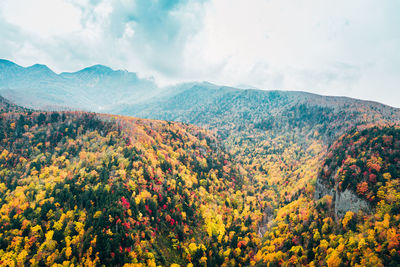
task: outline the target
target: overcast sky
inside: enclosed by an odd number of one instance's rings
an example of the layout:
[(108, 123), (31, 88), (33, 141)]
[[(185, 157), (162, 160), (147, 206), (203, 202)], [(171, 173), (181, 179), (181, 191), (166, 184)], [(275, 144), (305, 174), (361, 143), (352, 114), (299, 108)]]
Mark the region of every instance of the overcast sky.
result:
[(267, 89), (300, 90), (327, 95), (342, 95), (382, 102), (400, 108), (400, 0), (338, 0), (332, 1), (310, 0), (205, 0), (201, 1), (179, 0), (172, 1), (160, 0), (0, 0), (0, 58), (8, 59), (24, 66), (40, 63), (45, 64), (57, 72), (77, 70), (93, 64), (104, 64), (116, 69), (126, 69), (144, 76), (152, 76), (161, 85), (185, 81), (207, 81), (224, 85)]

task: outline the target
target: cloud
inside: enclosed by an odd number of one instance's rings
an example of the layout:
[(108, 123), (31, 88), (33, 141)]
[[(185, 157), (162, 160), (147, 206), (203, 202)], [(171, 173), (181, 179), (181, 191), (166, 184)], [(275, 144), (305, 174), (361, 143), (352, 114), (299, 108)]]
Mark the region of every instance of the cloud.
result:
[[(22, 0), (4, 0), (0, 6), (0, 30), (7, 33), (8, 41), (18, 43), (33, 50), (31, 54), (27, 53), (20, 55), (21, 48), (16, 47), (10, 51), (3, 50), (2, 57), (11, 59), (23, 64), (33, 64), (37, 62), (48, 64), (57, 70), (73, 70), (77, 68), (99, 63), (109, 65), (115, 68), (124, 68), (143, 73), (177, 78), (182, 66), (182, 52), (189, 37), (201, 27), (202, 1), (191, 2), (187, 0), (139, 0), (133, 1), (119, 0), (103, 1), (53, 0), (40, 0), (36, 1)], [(19, 34), (12, 35), (11, 31)], [(27, 7), (21, 10), (21, 6)]]
[(10, 24), (17, 26), (21, 28), (28, 33), (45, 38), (52, 36), (67, 34), (81, 29), (80, 21), (79, 20), (81, 15), (79, 10), (72, 5), (62, 0), (38, 0), (34, 1), (15, 0), (11, 1), (3, 1), (1, 5), (3, 18)]
[(113, 4), (113, 10), (110, 15), (110, 20), (109, 31), (114, 39), (127, 41), (129, 46), (137, 52), (137, 57), (146, 62), (152, 70), (155, 70), (166, 75), (175, 75), (180, 71), (182, 56), (181, 52), (184, 48), (187, 40), (193, 32), (196, 32), (200, 25), (199, 22), (202, 8), (201, 1), (195, 3), (184, 0), (169, 1), (165, 0), (159, 1), (140, 0), (133, 3), (125, 1), (115, 1)]
[(400, 2), (394, 0), (381, 2), (370, 0), (346, 1), (342, 0), (329, 2), (316, 0), (284, 1), (273, 0), (269, 1), (259, 0), (248, 1), (236, 0), (215, 0), (207, 4), (204, 20), (204, 27), (188, 44), (185, 51), (187, 79), (192, 79), (198, 75), (213, 82), (233, 85), (246, 84), (264, 89), (278, 89), (301, 90), (330, 95), (345, 95), (365, 99), (378, 100), (396, 106), (400, 106), (391, 96), (395, 95), (399, 100), (400, 68), (399, 52), (400, 46), (400, 18), (396, 13), (400, 8)]
[(276, 0), (201, 0), (134, 0), (2, 0), (0, 4), (0, 57), (13, 60), (20, 64), (44, 63), (58, 71), (71, 71), (98, 63), (138, 72), (142, 75), (155, 77), (160, 84), (197, 80), (205, 80), (219, 84), (266, 89), (303, 90), (330, 95), (343, 95), (379, 101), (399, 107), (400, 94), (400, 17), (398, 13), (400, 2), (396, 0), (378, 1), (371, 0), (337, 1), (302, 0), (291, 2)]

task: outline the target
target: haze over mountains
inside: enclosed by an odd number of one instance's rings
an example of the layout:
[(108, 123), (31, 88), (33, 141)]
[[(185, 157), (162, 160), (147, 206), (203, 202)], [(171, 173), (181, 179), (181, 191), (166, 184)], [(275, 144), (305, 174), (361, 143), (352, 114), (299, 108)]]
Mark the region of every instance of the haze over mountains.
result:
[(379, 103), (343, 97), (324, 96), (298, 91), (272, 91), (249, 89), (247, 90), (215, 85), (207, 82), (197, 83), (186, 83), (160, 88), (151, 80), (140, 78), (134, 73), (110, 68), (102, 65), (95, 65), (76, 72), (56, 74), (46, 66), (37, 64), (25, 68), (7, 60), (0, 60), (0, 95), (17, 104), (25, 107), (43, 110), (81, 110), (124, 115), (189, 123), (216, 130), (224, 136), (231, 136), (235, 133), (253, 135), (269, 129), (280, 129), (280, 133), (290, 130), (294, 132), (303, 131), (298, 137), (307, 136), (311, 130), (318, 130), (326, 140), (334, 141), (348, 126), (366, 123), (399, 121), (400, 110)]
[(57, 74), (46, 66), (37, 64), (24, 68), (10, 61), (4, 60), (0, 60), (0, 94), (17, 104), (32, 108), (47, 109), (76, 109), (92, 111), (99, 111), (111, 109), (116, 106), (125, 103), (135, 103), (139, 100), (142, 101), (156, 94), (159, 90), (153, 81), (138, 78), (136, 74), (126, 71), (119, 70), (115, 71), (108, 67), (101, 65), (95, 65), (70, 74), (66, 72)]
[[(177, 107), (190, 109), (199, 107), (192, 104), (200, 104), (202, 108), (221, 100), (239, 99), (243, 97), (252, 102), (248, 105), (258, 104), (271, 96), (279, 95), (290, 102), (294, 100), (299, 102), (338, 106), (338, 103), (347, 104), (362, 102), (354, 99), (337, 97), (326, 97), (302, 92), (251, 90), (245, 90), (229, 87), (216, 85), (205, 82), (200, 83), (196, 82), (178, 84), (174, 86), (160, 87), (151, 79), (139, 78), (137, 74), (123, 70), (114, 70), (104, 65), (94, 65), (75, 72), (65, 72), (58, 74), (54, 72), (45, 65), (37, 64), (25, 68), (5, 59), (0, 59), (0, 95), (21, 106), (47, 110), (57, 110), (70, 109), (114, 113), (129, 115), (148, 115), (146, 110), (158, 110), (165, 109), (165, 105), (170, 102)], [(178, 119), (179, 112), (171, 118), (165, 115), (165, 119)], [(381, 104), (370, 103), (372, 107), (383, 108)]]

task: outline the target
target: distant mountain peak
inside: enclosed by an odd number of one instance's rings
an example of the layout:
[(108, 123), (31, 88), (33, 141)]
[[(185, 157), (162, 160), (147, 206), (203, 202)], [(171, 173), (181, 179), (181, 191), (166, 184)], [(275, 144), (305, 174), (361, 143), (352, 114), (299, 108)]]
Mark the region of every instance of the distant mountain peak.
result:
[(109, 67), (99, 64), (97, 64), (83, 69), (77, 72), (86, 72), (103, 73), (107, 73), (115, 71)]
[(29, 69), (44, 71), (48, 71), (53, 72), (47, 65), (41, 64), (35, 64), (27, 68)]
[(12, 67), (15, 66), (20, 67), (20, 66), (11, 61), (4, 59), (0, 59), (0, 66), (8, 67)]
[(16, 64), (8, 60), (4, 59), (0, 59), (0, 63), (2, 64), (6, 64), (11, 65)]

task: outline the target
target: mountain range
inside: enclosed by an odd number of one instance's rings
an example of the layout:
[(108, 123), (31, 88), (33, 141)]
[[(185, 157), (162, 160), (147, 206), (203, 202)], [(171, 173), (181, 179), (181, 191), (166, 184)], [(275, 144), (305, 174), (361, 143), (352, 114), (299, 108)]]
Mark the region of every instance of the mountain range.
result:
[(400, 126), (400, 109), (374, 102), (342, 97), (323, 96), (304, 92), (248, 90), (216, 85), (209, 83), (186, 83), (160, 88), (152, 80), (139, 78), (136, 74), (97, 65), (72, 73), (56, 74), (44, 65), (35, 65), (25, 68), (3, 59), (0, 64), (0, 170), (0, 264), (11, 265), (65, 265), (190, 266), (387, 266), (400, 264)]
[[(323, 105), (327, 106), (334, 105), (340, 109), (340, 105), (348, 105), (366, 103), (366, 101), (340, 97), (326, 97), (303, 92), (277, 91), (271, 91), (251, 89), (247, 90), (213, 84), (206, 82), (199, 82), (183, 83), (172, 86), (160, 87), (150, 78), (141, 78), (135, 73), (124, 70), (114, 70), (104, 65), (94, 65), (75, 72), (65, 72), (57, 74), (45, 65), (37, 64), (27, 67), (23, 67), (5, 59), (0, 59), (0, 94), (17, 105), (44, 110), (70, 109), (131, 115), (140, 114), (145, 116), (156, 107), (161, 112), (170, 101), (172, 105), (180, 106), (182, 110), (199, 108), (192, 104), (211, 105), (220, 100), (224, 101), (240, 99), (242, 97), (253, 102), (249, 105), (262, 103), (277, 96), (287, 101), (277, 105), (294, 102)], [(373, 106), (379, 109), (384, 106), (378, 103), (369, 102), (368, 106)], [(179, 119), (178, 113), (173, 119)], [(216, 106), (222, 105), (218, 102)]]
[(121, 70), (115, 71), (108, 67), (101, 65), (95, 65), (70, 74), (66, 72), (58, 74), (55, 73), (45, 65), (36, 64), (25, 68), (6, 60), (0, 60), (0, 94), (17, 104), (24, 106), (33, 108), (50, 110), (77, 109), (91, 111), (100, 111), (112, 109), (114, 107), (125, 103), (129, 103), (133, 104), (139, 101), (143, 101), (152, 96), (156, 95), (159, 89), (153, 81), (139, 78), (135, 73)]

